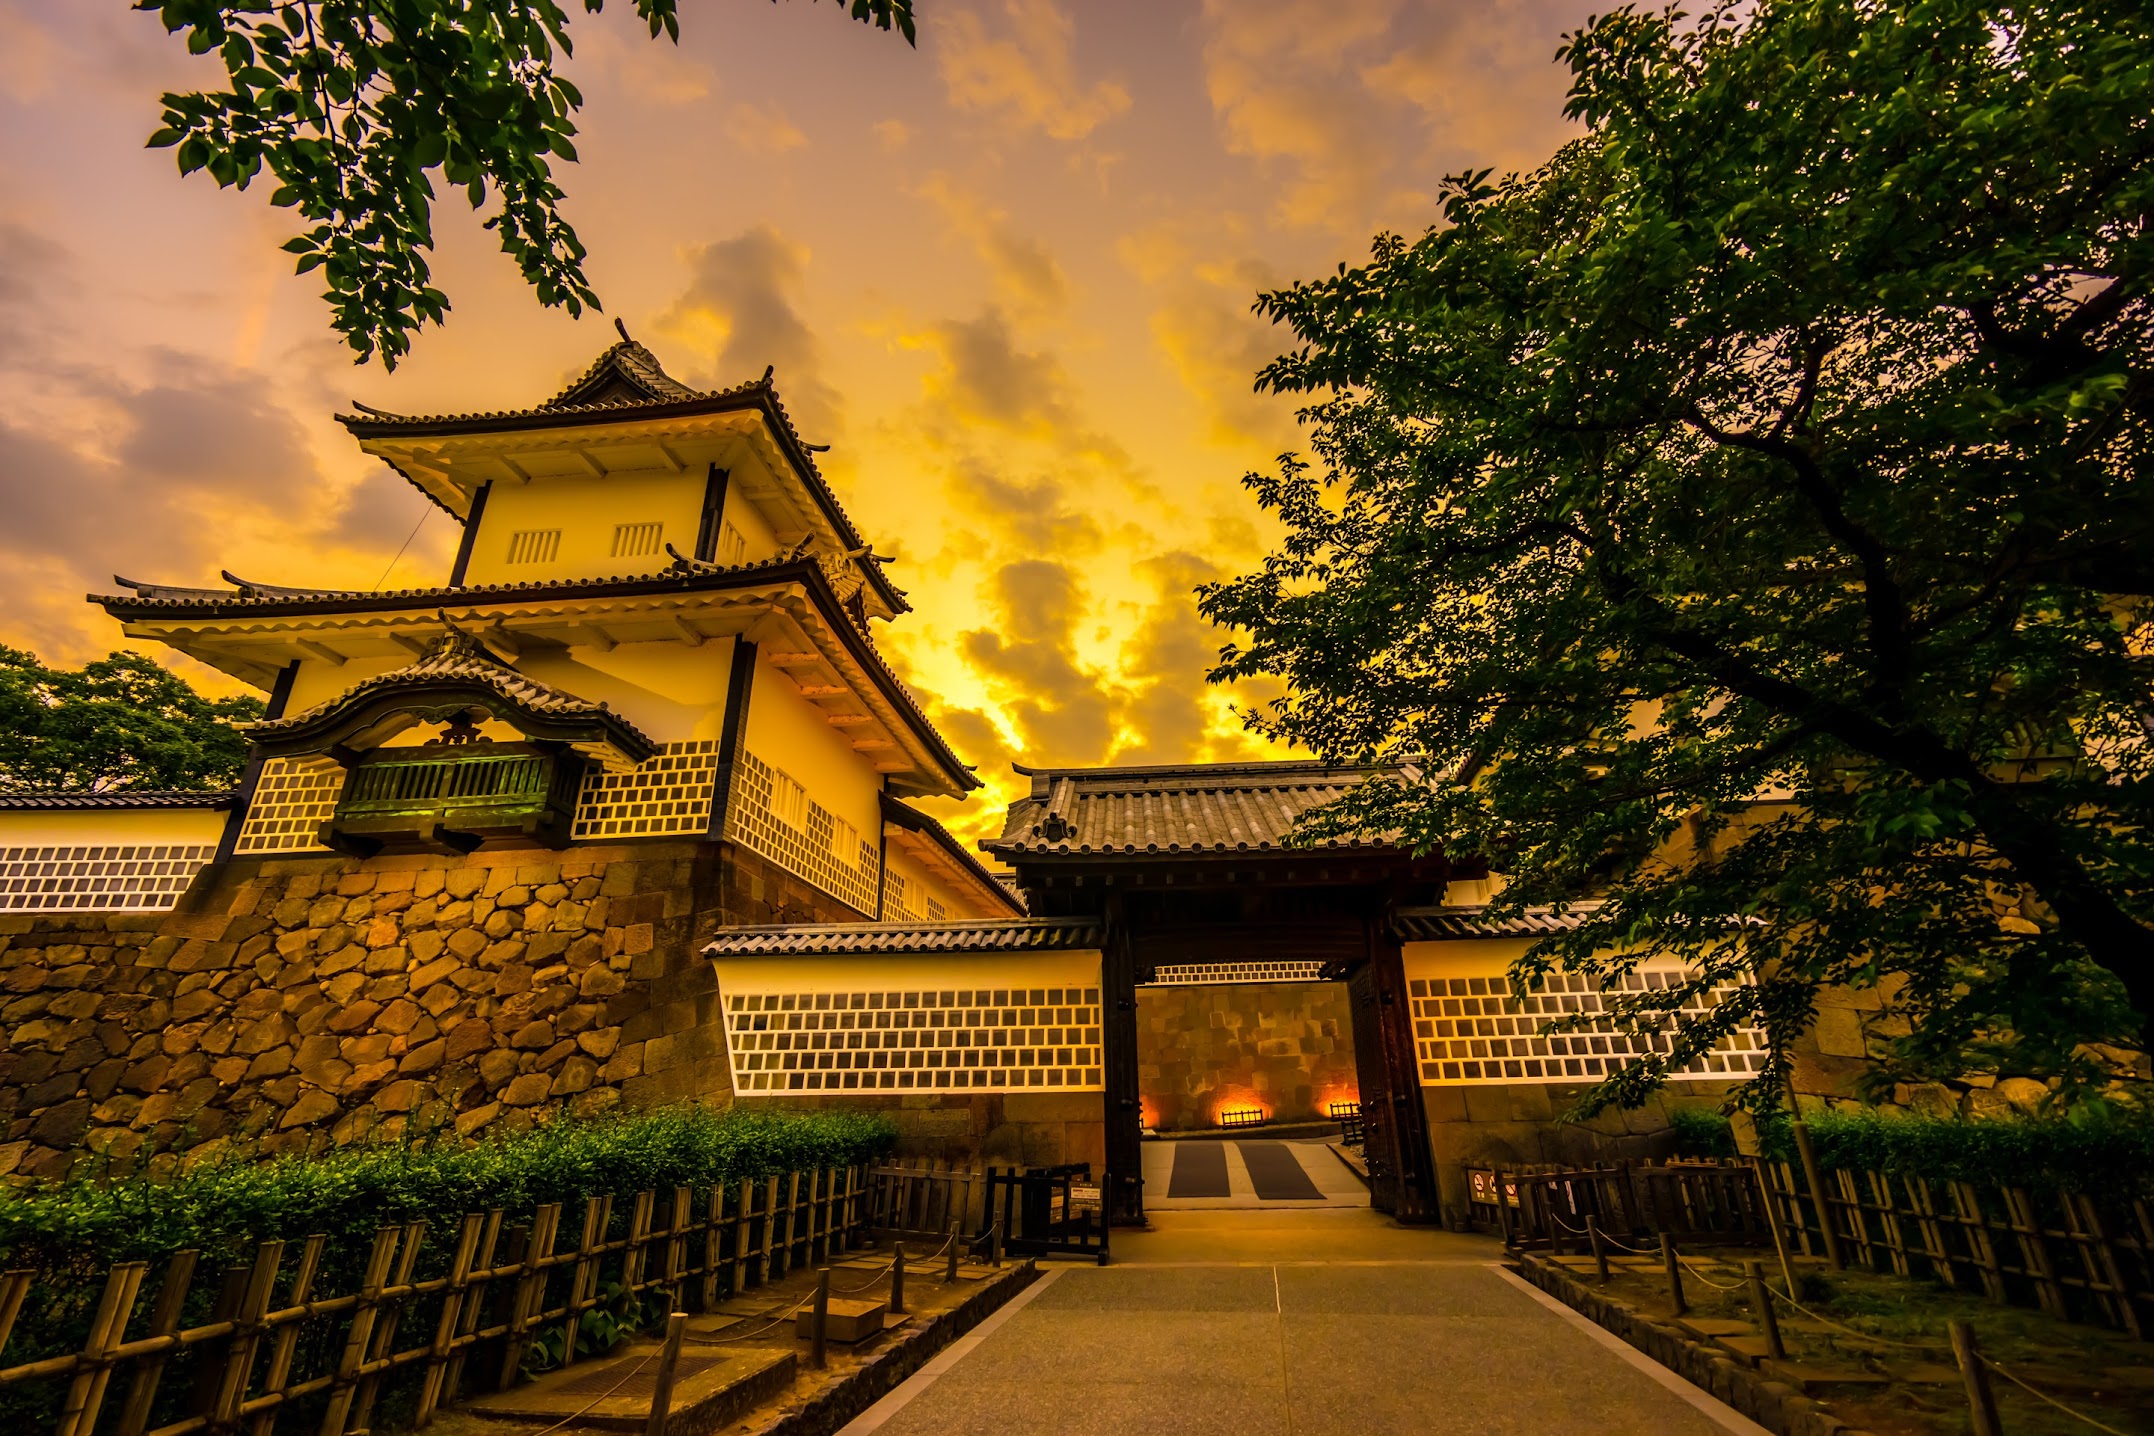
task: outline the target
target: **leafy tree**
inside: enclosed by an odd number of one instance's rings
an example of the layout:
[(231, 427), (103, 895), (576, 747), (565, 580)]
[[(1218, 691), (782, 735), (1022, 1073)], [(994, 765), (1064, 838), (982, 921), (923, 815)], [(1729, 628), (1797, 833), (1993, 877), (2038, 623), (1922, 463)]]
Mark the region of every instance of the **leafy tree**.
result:
[[(1624, 1016), (1664, 1050), (1599, 1087), (1587, 1105), (1636, 1100), (1742, 1021), (1762, 1021), (1776, 1055), (1743, 1100), (1769, 1107), (1822, 984), (1878, 987), (1898, 1013), (1885, 1073), (1991, 1070), (2102, 1080), (2154, 1015), (2154, 509), (2148, 422), (2154, 414), (2154, 11), (2065, 0), (1767, 0), (1686, 18), (1622, 7), (1566, 40), (1571, 114), (1586, 131), (1532, 175), (1452, 179), (1439, 225), (1414, 241), (1379, 235), (1368, 264), (1260, 297), (1300, 346), (1263, 370), (1259, 387), (1305, 396), (1321, 473), (1295, 457), (1248, 481), (1286, 533), (1259, 571), (1202, 592), (1208, 616), (1247, 631), (1212, 676), (1283, 675), (1290, 689), (1251, 723), (1332, 758), (1409, 764), (1321, 819), (1320, 830), (1390, 828), (1425, 848), (1484, 855), (1511, 879), (1502, 908), (1604, 895), (1577, 931), (1539, 943), (1512, 976), (1521, 985), (1556, 967), (1608, 977), (1655, 957), (1695, 964), (1693, 984), (1626, 998)], [(1757, 979), (1709, 1017), (1675, 1010), (1716, 983)]]
[(77, 671), (46, 668), (29, 652), (0, 646), (0, 790), (57, 789), (99, 792), (127, 789), (215, 790), (235, 784), (245, 764), (248, 744), (233, 724), (262, 717), (264, 704), (250, 696), (211, 700), (197, 693), (184, 679), (145, 656), (120, 650)]
[[(486, 222), (544, 305), (564, 307), (573, 315), (599, 303), (582, 270), (585, 249), (559, 210), (563, 197), (548, 157), (572, 164), (580, 90), (555, 70), (555, 52), (569, 56), (568, 13), (558, 0), (136, 0), (198, 54), (216, 53), (227, 69), (228, 89), (163, 95), (163, 125), (148, 140), (152, 147), (176, 146), (181, 173), (207, 170), (220, 186), (245, 189), (266, 167), (276, 184), (271, 203), (296, 210), (310, 228), (285, 244), (301, 273), (321, 269), (334, 326), (364, 361), (378, 353), (392, 369), (423, 323), (442, 323), (450, 301), (429, 277), (435, 175), (464, 192), (474, 210), (496, 202)], [(842, 14), (914, 40), (912, 0), (848, 0), (837, 0)], [(653, 36), (678, 37), (677, 0), (628, 0)], [(586, 12), (600, 12), (605, 0), (582, 0)]]

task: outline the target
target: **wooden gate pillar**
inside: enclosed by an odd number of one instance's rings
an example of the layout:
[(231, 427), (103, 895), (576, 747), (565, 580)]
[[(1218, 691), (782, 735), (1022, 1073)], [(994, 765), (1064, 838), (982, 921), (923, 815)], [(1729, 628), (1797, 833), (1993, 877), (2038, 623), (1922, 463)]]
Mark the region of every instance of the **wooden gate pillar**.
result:
[(1112, 1223), (1141, 1226), (1145, 1221), (1142, 1184), (1142, 1133), (1136, 1011), (1135, 954), (1120, 895), (1113, 894), (1108, 902), (1102, 961), (1102, 1026), (1106, 1165), (1113, 1186), (1102, 1194)]
[[(1357, 1062), (1361, 1075), (1365, 1127), (1371, 1168), (1373, 1204), (1406, 1223), (1433, 1223), (1441, 1220), (1440, 1198), (1423, 1101), (1410, 1002), (1401, 946), (1381, 916), (1368, 922), (1368, 957), (1351, 979)], [(1377, 1178), (1378, 1139), (1374, 1133), (1379, 1125), (1383, 1128), (1382, 1154), (1387, 1170), (1382, 1180)]]

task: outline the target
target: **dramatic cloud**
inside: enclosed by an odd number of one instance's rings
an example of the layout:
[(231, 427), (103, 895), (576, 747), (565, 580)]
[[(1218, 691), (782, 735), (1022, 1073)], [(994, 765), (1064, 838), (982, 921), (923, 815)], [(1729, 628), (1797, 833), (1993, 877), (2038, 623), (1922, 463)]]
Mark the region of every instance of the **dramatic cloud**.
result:
[(1000, 31), (992, 34), (978, 12), (952, 9), (938, 16), (940, 69), (950, 101), (957, 109), (984, 114), (1064, 140), (1083, 139), (1100, 125), (1129, 111), (1132, 100), (1126, 87), (1118, 80), (1102, 79), (1086, 84), (1077, 77), (1071, 51), (1075, 28), (1073, 17), (1046, 0), (1005, 0)]
[(689, 286), (657, 320), (660, 330), (692, 347), (714, 375), (712, 382), (725, 386), (758, 377), (766, 367), (775, 367), (779, 390), (798, 419), (818, 431), (829, 432), (838, 422), (836, 396), (823, 380), (821, 345), (799, 311), (800, 295), (809, 255), (807, 250), (765, 223), (733, 238), (698, 248), (689, 254)]

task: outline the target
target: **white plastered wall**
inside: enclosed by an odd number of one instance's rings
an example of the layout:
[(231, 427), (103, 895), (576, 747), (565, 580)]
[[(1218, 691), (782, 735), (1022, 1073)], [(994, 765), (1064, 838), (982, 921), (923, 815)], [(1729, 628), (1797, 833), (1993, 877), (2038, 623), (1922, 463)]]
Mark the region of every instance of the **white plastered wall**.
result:
[(0, 912), (162, 911), (170, 907), (213, 856), (228, 814), (221, 809), (160, 809), (0, 810)]
[(715, 964), (736, 1094), (741, 1097), (911, 1093), (1094, 1092), (1103, 1090), (1099, 951), (1028, 954), (946, 952), (845, 957), (718, 958)]
[[(602, 477), (537, 477), (528, 483), (503, 478), (492, 483), (464, 579), (471, 585), (651, 574), (672, 562), (663, 545), (669, 542), (685, 554), (694, 551), (707, 476), (699, 466), (677, 473), (662, 471), (610, 473)], [(550, 562), (509, 563), (510, 544), (516, 532), (558, 529), (561, 535), (558, 551)], [(658, 522), (663, 530), (652, 553), (617, 557), (611, 553), (616, 525)]]

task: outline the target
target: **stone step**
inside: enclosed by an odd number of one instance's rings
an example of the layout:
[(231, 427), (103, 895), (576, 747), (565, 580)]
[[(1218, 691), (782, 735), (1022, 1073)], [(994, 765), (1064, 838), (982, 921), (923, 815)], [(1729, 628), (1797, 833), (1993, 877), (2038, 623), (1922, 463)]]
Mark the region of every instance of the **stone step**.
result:
[[(613, 1356), (580, 1362), (507, 1391), (478, 1397), (459, 1408), (479, 1417), (526, 1423), (574, 1422), (580, 1426), (641, 1432), (647, 1423), (656, 1386), (661, 1345), (640, 1342)], [(726, 1426), (757, 1405), (783, 1392), (794, 1380), (798, 1360), (791, 1349), (708, 1348), (681, 1351), (677, 1360), (668, 1425), (674, 1429), (707, 1431)]]

